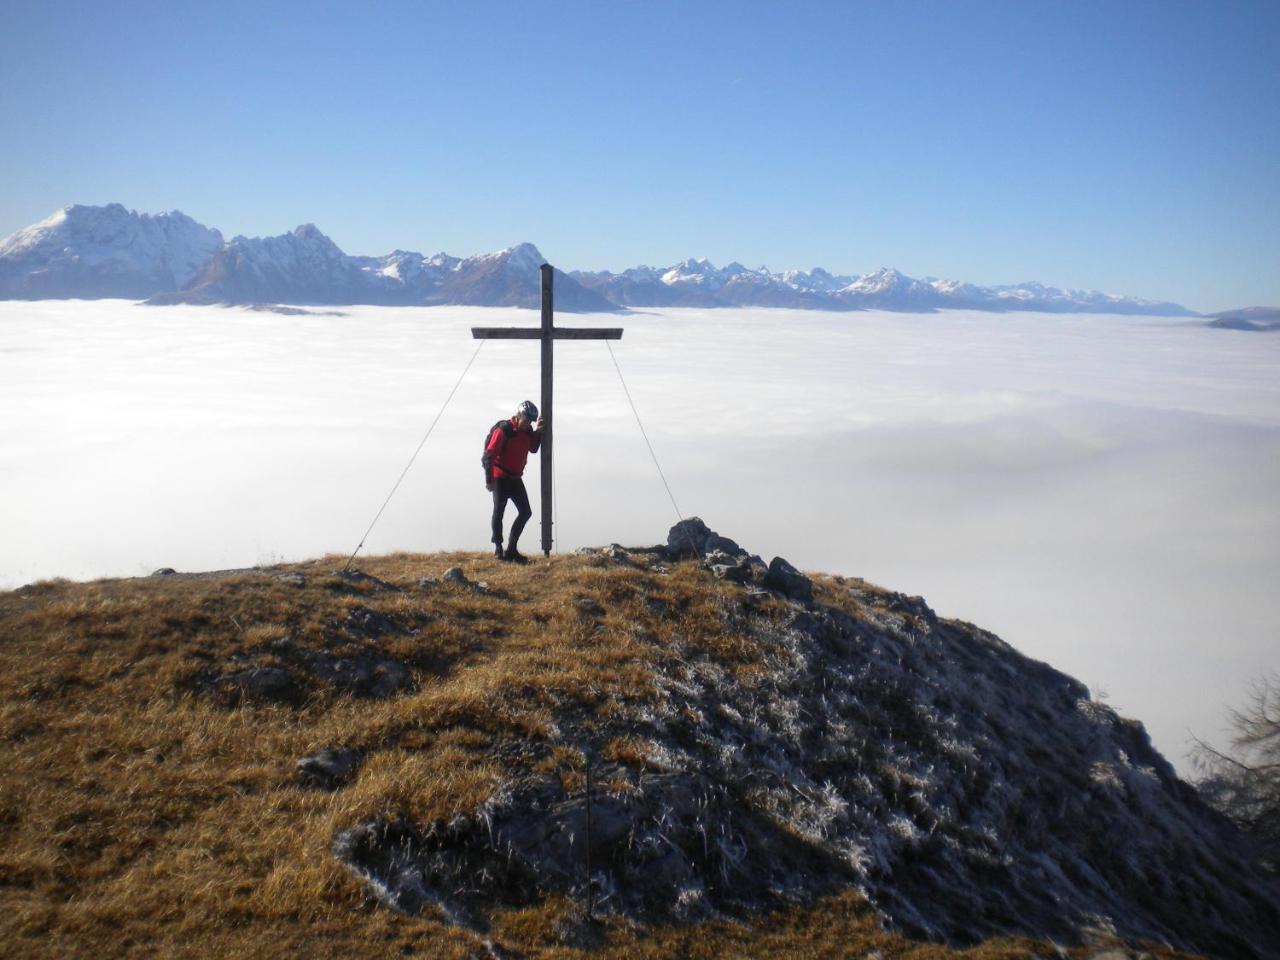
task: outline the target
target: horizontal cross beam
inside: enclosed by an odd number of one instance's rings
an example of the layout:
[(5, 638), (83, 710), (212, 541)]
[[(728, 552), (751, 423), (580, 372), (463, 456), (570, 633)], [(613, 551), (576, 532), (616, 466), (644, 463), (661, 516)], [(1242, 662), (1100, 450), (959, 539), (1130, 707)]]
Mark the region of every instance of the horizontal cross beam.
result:
[[(471, 331), (474, 339), (541, 339), (544, 334), (543, 329), (539, 327), (472, 327)], [(622, 336), (623, 328), (565, 328), (551, 327), (550, 336), (555, 339), (598, 339), (619, 340)]]

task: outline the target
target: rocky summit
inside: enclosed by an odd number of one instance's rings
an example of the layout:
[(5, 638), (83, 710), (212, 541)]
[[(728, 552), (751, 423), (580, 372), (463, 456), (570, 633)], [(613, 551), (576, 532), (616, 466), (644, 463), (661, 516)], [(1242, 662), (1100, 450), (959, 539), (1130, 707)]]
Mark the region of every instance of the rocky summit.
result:
[(270, 568), (72, 584), (48, 581), (1, 595), (4, 772), (0, 776), (0, 827), (6, 835), (0, 930), (16, 953), (165, 951), (180, 936), (214, 954), (259, 949), (329, 955), (556, 956), (587, 949), (606, 956), (904, 956), (971, 947), (975, 956), (1280, 956), (1280, 889), (1232, 825), (1205, 806), (1151, 745), (1141, 725), (1091, 698), (1085, 686), (970, 624), (937, 616), (926, 603), (855, 578), (804, 574), (780, 556), (767, 560), (691, 517), (653, 546), (590, 548), (517, 568), (478, 554), (374, 557), (345, 572), (338, 557)]
[[(581, 751), (596, 787), (567, 791), (551, 776), (518, 776), (471, 814), (424, 826), (372, 820), (339, 834), (334, 851), (389, 905), (412, 912), (436, 903), (459, 921), (500, 901), (514, 906), (555, 891), (644, 923), (741, 915), (855, 886), (899, 929), (916, 936), (967, 944), (1008, 932), (1072, 943), (1094, 929), (1216, 955), (1266, 955), (1280, 939), (1280, 906), (1275, 885), (1250, 870), (1248, 852), (1233, 828), (1203, 806), (1151, 745), (1141, 725), (1090, 699), (1087, 687), (969, 624), (940, 620), (923, 601), (837, 577), (815, 602), (812, 581), (780, 557), (767, 564), (695, 519), (674, 526), (662, 551), (587, 551), (610, 563), (643, 569), (695, 554), (704, 569), (741, 586), (716, 598), (725, 633), (747, 641), (755, 670), (677, 643), (653, 666), (653, 697), (619, 705), (605, 720), (568, 713), (557, 717), (558, 738)], [(632, 777), (625, 762), (601, 747), (627, 739), (644, 764)]]

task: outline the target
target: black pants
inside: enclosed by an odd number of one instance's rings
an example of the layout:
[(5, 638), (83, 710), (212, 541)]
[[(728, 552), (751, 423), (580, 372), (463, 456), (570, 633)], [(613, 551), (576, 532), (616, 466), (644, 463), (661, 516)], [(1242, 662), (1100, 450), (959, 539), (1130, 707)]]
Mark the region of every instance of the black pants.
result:
[(521, 478), (496, 478), (493, 483), (492, 542), (499, 545), (503, 543), (503, 518), (508, 500), (514, 504), (517, 510), (517, 516), (511, 527), (508, 549), (515, 550), (519, 538), (532, 513), (526, 488)]

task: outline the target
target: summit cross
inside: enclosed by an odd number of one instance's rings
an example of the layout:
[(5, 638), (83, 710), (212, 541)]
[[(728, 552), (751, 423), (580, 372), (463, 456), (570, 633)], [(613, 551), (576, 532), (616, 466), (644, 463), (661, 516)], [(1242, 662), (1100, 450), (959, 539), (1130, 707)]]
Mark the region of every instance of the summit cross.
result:
[(583, 340), (590, 339), (613, 340), (621, 339), (623, 328), (559, 328), (554, 325), (553, 304), (553, 266), (545, 263), (540, 266), (541, 280), (541, 327), (473, 327), (471, 332), (475, 339), (537, 339), (541, 341), (541, 401), (540, 412), (544, 422), (540, 452), (541, 496), (541, 544), (544, 556), (549, 556), (552, 546), (553, 502), (553, 344), (555, 339)]

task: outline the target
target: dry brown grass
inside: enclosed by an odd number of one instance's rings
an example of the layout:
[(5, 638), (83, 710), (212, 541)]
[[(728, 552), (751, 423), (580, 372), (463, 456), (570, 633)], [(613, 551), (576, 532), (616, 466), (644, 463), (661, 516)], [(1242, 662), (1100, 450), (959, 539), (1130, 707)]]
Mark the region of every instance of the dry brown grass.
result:
[[(704, 649), (747, 668), (752, 646), (721, 625), (718, 594), (736, 589), (682, 563), (665, 576), (567, 555), (519, 569), (476, 554), (365, 558), (362, 571), (404, 589), (390, 592), (336, 578), (340, 558), (221, 576), (41, 583), (0, 595), (0, 939), (6, 956), (385, 956), (403, 952), (445, 957), (484, 955), (477, 933), (447, 925), (438, 914), (405, 918), (373, 904), (330, 852), (335, 832), (374, 815), (401, 815), (424, 822), (476, 810), (500, 786), (512, 748), (527, 754), (531, 769), (557, 772), (570, 790), (581, 785), (582, 754), (548, 742), (560, 715), (608, 717), (619, 703), (653, 696), (651, 664), (684, 649)], [(884, 934), (865, 904), (851, 893), (814, 906), (759, 918), (747, 926), (718, 923), (645, 930), (607, 921), (577, 947), (564, 941), (572, 905), (557, 898), (494, 916), (488, 938), (516, 956), (719, 957), (955, 956), (956, 952)], [(231, 701), (199, 688), (195, 679), (243, 654), (269, 666), (278, 642), (320, 647), (332, 641), (332, 627), (360, 607), (415, 626), (417, 633), (383, 637), (385, 650), (414, 664), (411, 689), (383, 700), (359, 699), (314, 683), (297, 705)], [(295, 759), (331, 745), (357, 748), (367, 757), (354, 782), (331, 793), (302, 787), (293, 776)], [(987, 959), (1054, 953), (1048, 945), (999, 940), (962, 955)], [(625, 765), (644, 766), (650, 754), (644, 741), (619, 737), (604, 752)], [(417, 586), (455, 564), (491, 586), (487, 593), (449, 584)], [(304, 587), (274, 579), (285, 569), (305, 575)]]

